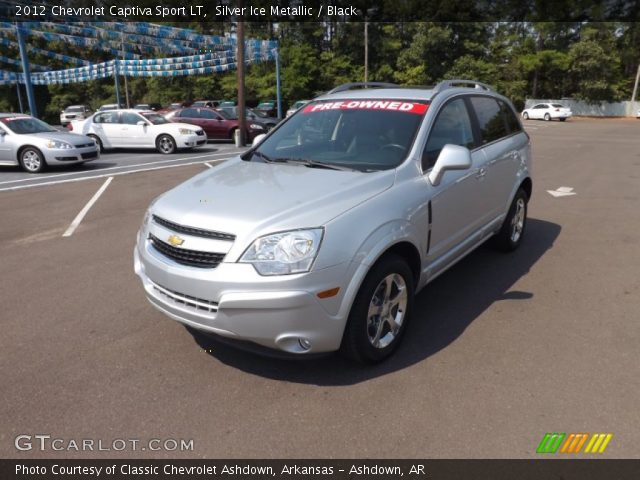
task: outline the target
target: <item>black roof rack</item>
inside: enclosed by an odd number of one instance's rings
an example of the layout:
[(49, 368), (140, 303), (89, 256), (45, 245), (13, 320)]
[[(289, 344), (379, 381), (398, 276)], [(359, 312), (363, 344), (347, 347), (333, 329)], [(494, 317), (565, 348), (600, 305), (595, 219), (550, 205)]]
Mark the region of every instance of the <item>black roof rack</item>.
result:
[(469, 88), (482, 89), (488, 91), (493, 91), (492, 87), (486, 84), (474, 80), (454, 79), (441, 81), (434, 88), (434, 94), (447, 89), (459, 87), (465, 87)]
[(381, 82), (353, 82), (351, 83), (346, 83), (338, 86), (326, 93), (328, 94), (332, 94), (349, 90), (359, 88), (400, 88), (397, 84)]

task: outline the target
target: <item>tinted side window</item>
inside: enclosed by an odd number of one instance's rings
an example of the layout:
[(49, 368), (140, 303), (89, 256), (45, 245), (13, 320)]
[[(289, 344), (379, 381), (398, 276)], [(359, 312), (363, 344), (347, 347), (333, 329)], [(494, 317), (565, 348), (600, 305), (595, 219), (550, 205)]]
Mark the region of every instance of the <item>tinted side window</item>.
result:
[(474, 142), (472, 127), (464, 99), (459, 98), (450, 102), (444, 106), (439, 113), (432, 128), (422, 156), (422, 162), (423, 172), (433, 167), (442, 149), (446, 144), (450, 144), (473, 148)]
[(502, 111), (504, 116), (510, 133), (518, 132), (522, 130), (520, 123), (515, 115), (513, 111), (507, 104), (502, 101), (499, 101), (500, 107)]
[(199, 118), (199, 117), (197, 109), (193, 108), (187, 108), (182, 111), (179, 116), (182, 118)]
[(142, 118), (138, 115), (134, 113), (130, 112), (123, 112), (121, 115), (120, 119), (120, 123), (122, 124), (135, 125), (140, 121), (142, 121)]
[(483, 144), (489, 143), (508, 135), (507, 125), (497, 100), (489, 97), (472, 97), (471, 101), (477, 117), (481, 136), (481, 140)]
[(111, 123), (117, 123), (117, 116), (118, 116), (116, 112), (104, 112), (106, 113), (102, 113), (95, 116), (93, 122), (96, 123), (110, 124)]
[(199, 113), (200, 117), (206, 119), (215, 119), (219, 118), (217, 115), (212, 112), (208, 110), (203, 109), (199, 111)]

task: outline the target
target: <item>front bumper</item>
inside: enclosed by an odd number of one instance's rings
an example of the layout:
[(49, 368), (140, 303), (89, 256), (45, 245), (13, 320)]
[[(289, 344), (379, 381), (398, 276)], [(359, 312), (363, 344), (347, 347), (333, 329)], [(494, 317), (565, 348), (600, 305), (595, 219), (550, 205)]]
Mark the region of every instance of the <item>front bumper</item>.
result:
[(95, 146), (88, 147), (67, 149), (41, 149), (47, 163), (48, 164), (69, 164), (81, 162), (86, 162), (96, 160), (100, 158), (100, 154), (99, 149)]
[[(153, 306), (175, 320), (194, 328), (225, 337), (252, 342), (265, 347), (295, 354), (307, 354), (334, 351), (340, 347), (346, 319), (339, 315), (342, 292), (346, 291), (345, 281), (347, 265), (343, 264), (304, 274), (273, 277), (261, 277), (250, 264), (236, 263), (221, 263), (216, 269), (204, 269), (179, 265), (163, 257), (144, 239), (139, 239), (134, 254), (134, 270), (142, 281), (148, 299)], [(341, 286), (338, 296), (322, 300), (316, 297), (317, 292)]]
[(176, 140), (177, 148), (192, 148), (204, 145), (207, 141), (207, 134), (201, 135), (192, 134), (194, 135), (177, 135)]

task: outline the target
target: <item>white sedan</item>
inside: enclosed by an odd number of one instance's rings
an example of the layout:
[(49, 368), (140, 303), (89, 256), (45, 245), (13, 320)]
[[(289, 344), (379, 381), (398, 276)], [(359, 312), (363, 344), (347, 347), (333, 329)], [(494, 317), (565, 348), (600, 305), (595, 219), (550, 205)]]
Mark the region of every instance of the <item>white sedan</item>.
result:
[(541, 103), (533, 106), (533, 107), (526, 109), (521, 113), (524, 120), (533, 119), (542, 119), (546, 121), (549, 121), (553, 119), (557, 119), (561, 121), (564, 121), (572, 116), (572, 111), (563, 105), (554, 103)]
[(102, 151), (113, 148), (154, 148), (164, 154), (170, 154), (179, 149), (190, 149), (206, 144), (207, 138), (201, 127), (183, 123), (172, 123), (157, 113), (152, 111), (124, 110), (111, 110), (97, 113), (83, 121), (75, 121), (70, 124), (70, 129), (76, 133), (80, 133), (93, 138), (99, 146)]

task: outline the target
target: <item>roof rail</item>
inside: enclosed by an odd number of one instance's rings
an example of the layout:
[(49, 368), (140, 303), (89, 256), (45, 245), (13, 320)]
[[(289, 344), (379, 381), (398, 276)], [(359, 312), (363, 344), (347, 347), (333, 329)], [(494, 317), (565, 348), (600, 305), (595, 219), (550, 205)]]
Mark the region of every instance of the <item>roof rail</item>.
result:
[(346, 83), (338, 86), (326, 93), (328, 94), (332, 94), (349, 90), (357, 88), (394, 88), (399, 87), (397, 84), (381, 82), (354, 82), (350, 83)]
[(441, 91), (459, 86), (470, 88), (482, 89), (488, 91), (494, 91), (489, 85), (473, 80), (455, 79), (450, 80), (444, 80), (437, 84), (434, 88), (434, 94)]

